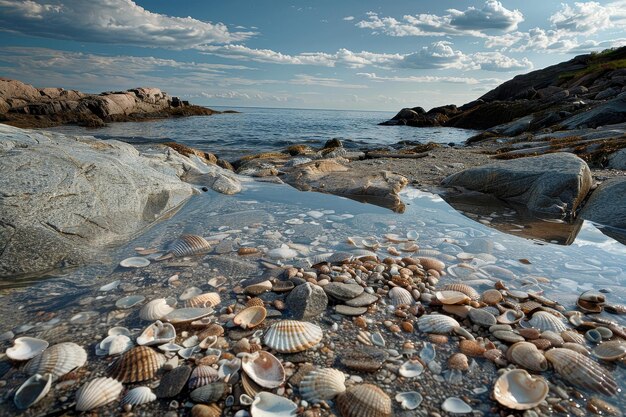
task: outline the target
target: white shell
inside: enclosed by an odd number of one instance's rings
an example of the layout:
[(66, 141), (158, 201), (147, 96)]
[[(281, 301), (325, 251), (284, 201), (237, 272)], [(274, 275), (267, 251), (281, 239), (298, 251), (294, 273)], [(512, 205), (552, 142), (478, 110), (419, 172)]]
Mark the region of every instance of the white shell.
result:
[(168, 343), (176, 338), (176, 331), (172, 324), (168, 323), (163, 323), (158, 320), (156, 322), (147, 327), (137, 339), (137, 344), (149, 346), (152, 345), (158, 345)]
[(252, 417), (291, 417), (296, 415), (297, 405), (286, 398), (267, 392), (260, 392), (255, 397), (250, 409)]
[(42, 353), (49, 345), (47, 341), (30, 337), (21, 337), (14, 340), (14, 345), (6, 350), (6, 354), (10, 359), (20, 361), (28, 360)]
[(323, 339), (323, 333), (321, 328), (313, 323), (294, 320), (284, 320), (275, 323), (268, 329), (264, 336), (264, 343), (270, 348), (282, 353), (293, 353), (303, 351), (318, 344)]
[(553, 331), (557, 333), (560, 333), (568, 329), (565, 322), (552, 314), (544, 311), (535, 312), (529, 322), (532, 327), (539, 329), (541, 331)]
[(167, 303), (169, 301), (163, 298), (159, 298), (151, 301), (144, 305), (141, 309), (139, 315), (142, 320), (150, 321), (159, 320), (166, 315), (173, 311), (174, 307)]
[(410, 360), (405, 362), (400, 366), (399, 370), (399, 374), (404, 377), (409, 378), (414, 378), (419, 376), (424, 372), (424, 367), (419, 360)]
[(148, 403), (156, 400), (156, 396), (149, 387), (142, 386), (131, 389), (123, 398), (121, 402), (122, 405), (129, 404), (135, 406)]
[(443, 334), (447, 334), (451, 333), (454, 329), (460, 327), (460, 325), (454, 318), (447, 316), (439, 314), (432, 314), (428, 315), (424, 315), (417, 319), (417, 324), (419, 329), (423, 332), (428, 333)]
[(409, 291), (401, 287), (394, 287), (389, 290), (388, 295), (391, 304), (395, 306), (400, 305), (412, 305), (415, 301), (413, 297)]
[(174, 324), (178, 324), (190, 322), (200, 319), (209, 315), (214, 312), (213, 308), (208, 307), (206, 308), (186, 308), (176, 309), (172, 311), (166, 315), (162, 317), (163, 321), (166, 321)]
[(472, 408), (466, 403), (458, 397), (448, 397), (442, 404), (441, 408), (445, 411), (454, 414), (459, 414), (468, 413), (472, 412)]
[(149, 265), (150, 265), (150, 260), (146, 258), (142, 257), (130, 257), (123, 260), (118, 264), (121, 266), (127, 268), (138, 268), (145, 267)]
[(303, 399), (311, 403), (317, 403), (322, 401), (331, 400), (336, 396), (346, 390), (345, 383), (345, 377), (342, 372), (331, 368), (324, 368), (311, 371), (301, 381), (299, 389)]
[(25, 365), (24, 370), (28, 375), (51, 373), (54, 379), (61, 377), (76, 368), (81, 367), (87, 362), (87, 352), (80, 346), (71, 342), (67, 342), (54, 345), (47, 349), (41, 354), (32, 359)]
[(517, 410), (525, 410), (533, 408), (540, 404), (545, 398), (549, 392), (549, 388), (548, 384), (544, 378), (540, 376), (531, 376), (527, 371), (520, 369), (513, 369), (502, 374), (496, 381), (493, 391), (495, 399), (501, 404), (509, 408)]
[(395, 398), (400, 404), (403, 409), (409, 410), (413, 410), (417, 408), (422, 403), (423, 399), (422, 395), (418, 392), (414, 391), (404, 392), (396, 394)]
[(125, 335), (118, 335), (113, 337), (109, 344), (108, 349), (108, 355), (115, 355), (123, 353), (131, 349), (134, 345), (130, 338)]
[(92, 380), (84, 384), (76, 393), (76, 411), (88, 411), (102, 406), (116, 400), (123, 389), (123, 385), (113, 378), (101, 377)]
[(226, 359), (220, 361), (220, 366), (218, 370), (218, 374), (219, 378), (226, 381), (231, 378), (232, 375), (236, 374), (241, 368), (241, 360), (236, 357), (230, 360), (224, 360)]
[(280, 361), (273, 355), (265, 351), (258, 351), (254, 353), (245, 355), (242, 359), (242, 369), (249, 377), (261, 387), (269, 389), (277, 388), (283, 384), (285, 380), (285, 371)]
[(28, 408), (36, 403), (44, 397), (50, 390), (52, 382), (52, 375), (48, 373), (45, 377), (38, 374), (35, 374), (26, 380), (15, 393), (14, 400), (16, 407), (23, 410)]

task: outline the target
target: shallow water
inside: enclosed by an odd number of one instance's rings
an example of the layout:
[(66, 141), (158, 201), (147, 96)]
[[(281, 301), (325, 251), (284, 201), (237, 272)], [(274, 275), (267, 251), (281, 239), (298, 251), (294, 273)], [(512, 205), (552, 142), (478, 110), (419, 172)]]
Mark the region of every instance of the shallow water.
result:
[[(420, 250), (436, 250), (449, 269), (440, 284), (461, 280), (456, 264), (465, 263), (477, 272), (466, 281), (480, 291), (490, 288), (500, 279), (511, 288), (540, 292), (559, 302), (568, 310), (574, 309), (577, 295), (588, 289), (601, 289), (612, 303), (626, 304), (626, 247), (604, 235), (586, 221), (571, 246), (561, 246), (505, 234), (460, 214), (438, 196), (412, 189), (401, 194), (408, 207), (404, 214), (330, 195), (300, 192), (287, 186), (250, 182), (241, 194), (228, 196), (210, 192), (194, 197), (172, 218), (157, 224), (136, 240), (108, 255), (104, 254), (102, 264), (83, 267), (6, 293), (0, 304), (0, 333), (11, 330), (19, 334), (44, 338), (52, 343), (73, 341), (87, 348), (89, 376), (81, 372), (77, 383), (67, 382), (25, 414), (38, 415), (70, 406), (79, 385), (96, 376), (104, 375), (112, 358), (95, 356), (95, 346), (112, 326), (126, 326), (136, 338), (148, 323), (139, 321), (138, 311), (145, 302), (159, 297), (179, 297), (185, 289), (196, 286), (204, 292), (217, 290), (206, 283), (213, 277), (226, 276), (226, 283), (220, 288), (222, 300), (218, 310), (235, 303), (239, 281), (275, 276), (271, 265), (281, 262), (258, 256), (239, 257), (235, 251), (241, 246), (258, 248), (265, 252), (288, 243), (299, 255), (282, 263), (308, 267), (307, 260), (323, 253), (364, 251), (347, 242), (380, 242), (377, 253), (381, 259), (388, 256), (385, 234), (405, 236), (409, 232), (416, 233)], [(401, 412), (394, 398), (396, 392), (416, 390), (424, 395), (423, 410), (440, 411), (442, 401), (450, 395), (466, 398), (476, 410), (492, 416), (493, 402), (488, 399), (496, 373), (494, 365), (481, 357), (473, 361), (471, 369), (455, 385), (448, 382), (446, 359), (456, 348), (458, 339), (452, 336), (448, 344), (436, 346), (435, 365), (418, 380), (397, 380), (394, 371), (405, 359), (392, 357), (382, 370), (374, 374), (363, 374), (343, 369), (347, 373), (379, 386), (391, 395), (396, 412)], [(354, 347), (358, 329), (351, 319), (333, 313), (330, 306), (326, 314), (313, 320), (324, 330), (324, 349), (314, 349), (298, 355), (278, 355), (282, 360), (294, 362), (305, 361), (321, 366), (337, 366), (337, 357)], [(162, 249), (182, 233), (196, 234), (219, 241), (210, 254), (155, 263), (144, 268), (129, 270), (117, 266), (122, 259), (135, 255), (134, 247), (153, 247)], [(365, 314), (371, 334), (379, 330), (386, 341), (386, 349), (400, 351), (404, 341), (414, 341), (418, 352), (428, 341), (424, 333), (392, 333), (382, 324), (384, 320), (398, 320), (384, 303)], [(26, 377), (14, 368), (1, 379), (7, 381), (0, 393), (6, 404), (0, 407), (0, 415), (12, 415), (16, 412), (11, 402), (11, 393)], [(123, 296), (144, 295), (147, 301), (127, 310), (116, 309), (115, 302)], [(163, 399), (139, 408), (154, 415), (162, 415), (170, 407), (170, 400)], [(623, 389), (626, 385), (624, 365), (605, 364)], [(607, 401), (619, 407), (626, 407), (626, 398), (620, 393)], [(263, 296), (268, 305), (285, 295), (269, 292)], [(100, 414), (115, 415), (120, 409), (117, 401)], [(118, 285), (110, 291), (99, 291), (102, 286), (118, 281)], [(624, 316), (602, 314), (625, 325)], [(249, 333), (226, 329), (229, 337)], [(9, 340), (1, 343), (2, 350), (10, 346)], [(416, 257), (423, 252), (402, 254)], [(188, 394), (180, 394), (183, 405)], [(561, 380), (547, 372), (554, 382)], [(273, 318), (282, 314), (273, 309)]]

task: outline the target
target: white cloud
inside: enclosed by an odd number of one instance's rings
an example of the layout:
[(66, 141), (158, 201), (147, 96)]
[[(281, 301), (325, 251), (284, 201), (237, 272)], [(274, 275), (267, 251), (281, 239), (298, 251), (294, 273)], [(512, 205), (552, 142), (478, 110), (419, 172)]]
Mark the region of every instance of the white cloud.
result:
[(356, 75), (378, 82), (384, 82), (388, 81), (397, 82), (420, 83), (441, 83), (467, 84), (471, 85), (480, 83), (480, 80), (472, 77), (457, 77), (435, 76), (407, 76), (403, 77), (399, 76), (394, 76), (390, 77), (386, 76), (379, 76), (375, 73), (357, 73)]
[(353, 16), (347, 16), (345, 17), (341, 20), (347, 21), (351, 21), (355, 19), (355, 17)]
[(483, 52), (479, 53), (472, 54), (472, 59), (475, 64), (479, 65), (482, 70), (503, 72), (516, 71), (526, 71), (533, 68), (532, 62), (526, 58), (519, 60), (509, 57), (499, 52)]
[(399, 66), (406, 68), (421, 69), (448, 68), (467, 69), (473, 67), (467, 56), (462, 51), (452, 49), (452, 43), (444, 41), (439, 41), (425, 47), (417, 52), (406, 55)]
[(450, 21), (450, 25), (458, 29), (471, 30), (495, 29), (505, 31), (509, 31), (517, 29), (518, 24), (524, 20), (523, 15), (519, 10), (508, 10), (498, 1), (492, 0), (488, 0), (481, 9), (470, 7), (464, 11), (452, 9), (447, 11), (453, 16)]
[(555, 28), (561, 30), (574, 33), (591, 34), (608, 28), (612, 26), (611, 18), (612, 8), (603, 6), (596, 2), (576, 2), (573, 7), (568, 4), (562, 4), (561, 10), (552, 15), (549, 19)]
[(0, 30), (20, 33), (25, 35), (59, 39), (66, 39), (84, 42), (97, 42), (177, 49), (198, 49), (211, 44), (221, 44), (242, 41), (254, 35), (254, 32), (230, 32), (225, 24), (200, 21), (191, 17), (174, 17), (151, 12), (129, 0), (99, 0), (95, 1), (83, 0), (0, 0)]
[(358, 84), (349, 84), (342, 80), (337, 78), (333, 78), (319, 77), (306, 74), (296, 74), (292, 80), (288, 81), (290, 84), (297, 85), (310, 85), (326, 87), (337, 88), (360, 89), (364, 89), (368, 87), (366, 85)]

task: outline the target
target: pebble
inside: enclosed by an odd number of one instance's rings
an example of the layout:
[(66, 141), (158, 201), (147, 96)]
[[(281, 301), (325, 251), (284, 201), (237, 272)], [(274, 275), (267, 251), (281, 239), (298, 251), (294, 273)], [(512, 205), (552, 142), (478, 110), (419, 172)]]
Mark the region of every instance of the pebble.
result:
[(353, 299), (359, 296), (364, 292), (364, 288), (357, 284), (348, 284), (336, 282), (332, 282), (323, 287), (325, 292), (330, 296), (336, 299), (341, 301), (345, 301)]
[(367, 311), (367, 307), (353, 307), (345, 305), (339, 304), (335, 306), (335, 312), (339, 314), (350, 316), (359, 316), (366, 313)]

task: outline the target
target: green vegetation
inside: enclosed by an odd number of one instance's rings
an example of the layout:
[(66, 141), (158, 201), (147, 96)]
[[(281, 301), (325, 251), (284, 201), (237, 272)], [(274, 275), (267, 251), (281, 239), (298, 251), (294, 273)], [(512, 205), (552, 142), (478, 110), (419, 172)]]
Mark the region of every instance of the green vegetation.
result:
[(626, 48), (612, 48), (599, 52), (591, 53), (589, 62), (586, 68), (576, 71), (563, 73), (558, 78), (564, 81), (574, 79), (578, 79), (589, 74), (596, 73), (602, 73), (618, 69), (626, 68)]

